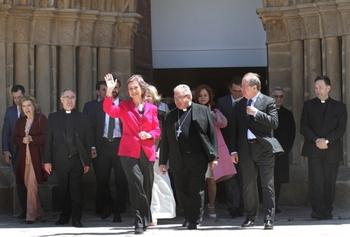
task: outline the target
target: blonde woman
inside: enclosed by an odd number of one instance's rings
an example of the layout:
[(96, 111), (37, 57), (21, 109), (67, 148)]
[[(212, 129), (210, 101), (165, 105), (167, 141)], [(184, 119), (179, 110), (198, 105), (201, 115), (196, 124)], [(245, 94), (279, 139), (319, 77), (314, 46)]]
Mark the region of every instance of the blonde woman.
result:
[[(164, 174), (161, 174), (158, 167), (159, 166), (159, 162), (158, 158), (159, 152), (160, 139), (155, 141), (157, 152), (157, 158), (154, 164), (154, 181), (153, 185), (152, 194), (151, 210), (153, 222), (150, 224), (154, 226), (157, 225), (157, 219), (164, 219), (173, 218), (176, 216), (175, 205), (176, 205), (172, 188), (171, 187), (170, 179), (168, 173)], [(161, 97), (158, 93), (157, 89), (153, 86), (149, 85), (145, 96), (145, 100), (149, 103), (156, 105), (158, 108), (158, 118), (160, 122), (160, 125), (164, 124), (165, 114), (169, 111), (168, 107), (165, 103), (161, 102)]]
[(43, 171), (42, 167), (43, 161), (43, 148), (45, 140), (46, 128), (46, 118), (44, 115), (37, 113), (39, 108), (34, 97), (28, 95), (21, 98), (19, 106), (20, 110), (25, 116), (20, 117), (17, 121), (13, 137), (13, 143), (18, 146), (19, 152), (16, 173), (16, 183), (20, 184), (24, 183), (27, 189), (27, 201), (26, 224), (33, 224), (36, 219), (43, 216), (43, 210), (38, 195), (38, 185), (43, 183)]

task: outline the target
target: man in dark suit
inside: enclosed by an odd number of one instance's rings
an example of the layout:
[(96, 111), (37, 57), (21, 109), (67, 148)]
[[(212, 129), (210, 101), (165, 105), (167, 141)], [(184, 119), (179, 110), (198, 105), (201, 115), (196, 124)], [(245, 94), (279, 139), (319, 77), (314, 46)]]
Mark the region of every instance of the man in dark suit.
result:
[[(90, 119), (91, 123), (93, 136), (92, 159), (93, 166), (97, 182), (96, 199), (96, 210), (101, 210), (101, 219), (107, 219), (114, 210), (114, 215), (113, 222), (122, 222), (120, 214), (126, 212), (126, 198), (128, 186), (127, 181), (118, 153), (121, 136), (121, 124), (119, 118), (110, 118), (103, 110), (103, 101), (98, 101), (95, 105), (90, 115)], [(114, 181), (116, 189), (116, 203), (114, 203), (111, 194), (109, 185), (110, 181), (111, 171), (112, 167), (114, 171)], [(112, 93), (114, 106), (119, 104), (119, 98), (120, 80), (117, 80), (117, 83)]]
[(83, 201), (82, 176), (89, 171), (91, 160), (91, 128), (88, 116), (74, 109), (76, 100), (76, 94), (72, 90), (66, 89), (61, 94), (61, 102), (64, 108), (49, 115), (47, 123), (45, 146), (45, 169), (49, 174), (54, 170), (57, 175), (59, 191), (59, 197), (61, 208), (61, 212), (59, 220), (54, 224), (59, 225), (63, 225), (68, 223), (72, 216), (72, 225), (75, 227), (83, 227), (81, 222)]
[(284, 152), (278, 141), (273, 136), (273, 129), (276, 129), (278, 125), (278, 116), (275, 102), (272, 98), (262, 94), (260, 91), (261, 87), (261, 83), (258, 75), (254, 73), (247, 73), (242, 80), (242, 92), (244, 97), (235, 101), (233, 116), (233, 121), (231, 126), (232, 132), (232, 144), (230, 144), (231, 158), (237, 162), (238, 158), (242, 168), (243, 184), (243, 195), (246, 218), (241, 227), (251, 227), (255, 225), (259, 210), (259, 197), (257, 183), (258, 174), (260, 176), (263, 199), (263, 204), (265, 208), (264, 229), (273, 229), (273, 225), (275, 212), (275, 206), (274, 183), (273, 178), (275, 153)]
[(279, 141), (285, 153), (275, 157), (274, 177), (275, 193), (275, 200), (276, 206), (275, 213), (280, 213), (281, 212), (278, 206), (278, 201), (281, 189), (281, 183), (289, 183), (289, 154), (293, 146), (295, 138), (296, 127), (293, 114), (292, 112), (284, 107), (283, 104), (285, 98), (285, 94), (283, 88), (277, 86), (272, 89), (270, 96), (275, 100), (278, 113), (278, 118), (279, 124), (278, 128), (274, 130), (274, 137)]
[(332, 213), (335, 195), (336, 181), (339, 165), (343, 158), (342, 140), (341, 139), (346, 130), (347, 116), (346, 105), (329, 97), (329, 93), (331, 88), (331, 82), (329, 78), (325, 76), (318, 76), (315, 80), (315, 90), (316, 98), (306, 101), (302, 111), (300, 132), (304, 137), (304, 144), (302, 150), (302, 155), (308, 157), (309, 189), (309, 199), (312, 209), (311, 217), (320, 220), (333, 218)]
[[(225, 186), (227, 202), (227, 206), (230, 214), (232, 218), (243, 216), (243, 208), (244, 210), (242, 191), (242, 173), (241, 168), (239, 163), (234, 164), (237, 171), (237, 174), (233, 176), (229, 179), (225, 181)], [(242, 93), (241, 88), (242, 77), (238, 76), (231, 79), (229, 87), (230, 94), (225, 96), (218, 99), (216, 106), (216, 108), (220, 110), (228, 120), (228, 124), (232, 123), (232, 117), (233, 107), (234, 101), (242, 97)], [(229, 128), (231, 126), (226, 126), (225, 128), (221, 128), (222, 133), (226, 144), (229, 144), (230, 138), (232, 135)]]
[(205, 175), (208, 165), (213, 169), (217, 164), (216, 160), (218, 156), (217, 145), (217, 140), (215, 130), (210, 113), (207, 107), (192, 102), (192, 96), (190, 88), (187, 85), (181, 84), (174, 89), (174, 100), (177, 108), (174, 109), (167, 114), (164, 126), (162, 132), (159, 165), (160, 172), (165, 173), (167, 169), (166, 166), (168, 159), (174, 178), (177, 197), (179, 202), (183, 208), (183, 213), (184, 217), (183, 226), (189, 229), (197, 229), (197, 225), (201, 220), (203, 213), (204, 197)]
[(89, 115), (90, 115), (94, 107), (95, 103), (96, 103), (103, 100), (106, 94), (106, 90), (107, 88), (106, 83), (103, 79), (103, 81), (98, 81), (95, 86), (96, 90), (97, 99), (93, 100), (90, 101), (85, 103), (83, 109), (83, 113)]
[[(9, 164), (11, 160), (13, 170), (16, 175), (17, 162), (18, 158), (17, 150), (17, 146), (12, 142), (12, 138), (15, 128), (17, 120), (20, 116), (20, 110), (18, 106), (21, 99), (25, 93), (25, 88), (21, 85), (14, 85), (11, 90), (12, 95), (14, 104), (11, 107), (7, 108), (4, 119), (2, 130), (2, 147), (3, 153), (5, 160), (5, 162)], [(18, 197), (20, 204), (22, 208), (22, 213), (17, 217), (20, 219), (26, 218), (26, 212), (27, 192), (26, 188), (24, 184), (17, 184), (17, 189)]]

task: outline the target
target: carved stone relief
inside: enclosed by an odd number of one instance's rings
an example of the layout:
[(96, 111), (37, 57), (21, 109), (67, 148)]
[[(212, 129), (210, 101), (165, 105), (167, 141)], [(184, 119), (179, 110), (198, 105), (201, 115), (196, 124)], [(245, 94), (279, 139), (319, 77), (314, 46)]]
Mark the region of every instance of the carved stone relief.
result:
[(317, 38), (320, 36), (319, 21), (319, 17), (317, 16), (307, 16), (309, 17), (304, 17), (303, 20), (304, 25), (307, 38)]
[(29, 40), (29, 36), (30, 28), (29, 20), (19, 18), (15, 18), (13, 22), (14, 41), (17, 41), (26, 42)]
[(93, 23), (80, 23), (79, 32), (79, 43), (83, 45), (91, 45), (92, 43), (93, 27)]
[(73, 45), (74, 43), (74, 28), (75, 22), (65, 21), (58, 21), (57, 37), (57, 41), (59, 45)]
[(302, 23), (300, 18), (289, 18), (291, 19), (287, 19), (288, 27), (289, 34), (290, 40), (297, 40), (301, 38), (302, 36)]
[(344, 33), (349, 34), (350, 34), (350, 12), (342, 12), (341, 15), (342, 22), (343, 28)]
[(270, 20), (266, 21), (265, 27), (267, 38), (267, 42), (282, 42), (287, 40), (286, 32), (284, 24), (282, 20), (278, 20), (274, 19), (275, 20)]
[(49, 43), (50, 39), (50, 21), (48, 20), (44, 20), (37, 20), (35, 21), (33, 31), (34, 29), (34, 36), (33, 34), (34, 40), (33, 38), (34, 42), (39, 43)]
[(329, 14), (323, 15), (323, 21), (322, 19), (324, 34), (329, 36), (330, 35), (337, 35), (338, 31), (338, 26), (337, 17), (338, 17), (337, 13), (332, 13), (334, 14)]

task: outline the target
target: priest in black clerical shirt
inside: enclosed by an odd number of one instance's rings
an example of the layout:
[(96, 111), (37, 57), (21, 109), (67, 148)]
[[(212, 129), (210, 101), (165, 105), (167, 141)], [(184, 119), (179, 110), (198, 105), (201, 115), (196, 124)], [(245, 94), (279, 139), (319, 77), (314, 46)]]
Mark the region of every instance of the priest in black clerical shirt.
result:
[(321, 220), (333, 218), (332, 212), (335, 195), (336, 180), (340, 162), (343, 160), (342, 137), (346, 130), (347, 116), (346, 105), (329, 97), (329, 93), (331, 88), (331, 82), (329, 78), (325, 76), (318, 76), (315, 80), (315, 91), (316, 97), (305, 102), (302, 112), (301, 119), (300, 132), (304, 137), (304, 143), (301, 154), (308, 157), (309, 187), (309, 199), (312, 209), (311, 218)]
[(61, 94), (61, 101), (63, 109), (49, 115), (47, 123), (45, 147), (45, 169), (49, 174), (54, 170), (57, 175), (58, 180), (60, 207), (61, 205), (61, 212), (59, 220), (54, 224), (59, 225), (63, 225), (69, 223), (71, 217), (73, 227), (82, 227), (81, 219), (82, 215), (83, 192), (82, 187), (82, 176), (89, 171), (91, 160), (90, 156), (91, 146), (91, 129), (88, 116), (74, 109), (76, 100), (76, 95), (74, 91), (65, 88)]
[(174, 90), (174, 100), (177, 108), (174, 109), (167, 114), (164, 126), (162, 132), (159, 165), (160, 172), (165, 173), (167, 169), (166, 166), (168, 158), (171, 171), (174, 177), (176, 191), (178, 200), (183, 208), (184, 222), (181, 224), (189, 229), (197, 229), (197, 225), (201, 220), (203, 214), (205, 175), (208, 165), (213, 169), (217, 164), (218, 153), (217, 150), (217, 140), (215, 130), (208, 107), (193, 103), (191, 91), (188, 86), (183, 84), (177, 86)]

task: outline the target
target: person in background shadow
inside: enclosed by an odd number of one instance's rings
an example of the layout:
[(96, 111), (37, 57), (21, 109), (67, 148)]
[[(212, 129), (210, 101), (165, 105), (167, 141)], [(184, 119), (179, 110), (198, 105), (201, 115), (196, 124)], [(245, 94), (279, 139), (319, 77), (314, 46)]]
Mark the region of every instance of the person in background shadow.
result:
[(182, 226), (191, 229), (197, 229), (197, 224), (201, 221), (203, 214), (204, 196), (205, 176), (208, 166), (212, 169), (216, 166), (218, 161), (217, 140), (214, 126), (208, 107), (201, 105), (192, 103), (192, 96), (190, 88), (187, 85), (181, 84), (174, 88), (174, 100), (177, 108), (170, 111), (166, 116), (165, 124), (162, 131), (159, 165), (160, 172), (164, 174), (168, 171), (166, 165), (169, 159), (169, 164), (174, 177), (176, 193), (179, 201), (183, 209), (183, 214), (184, 218)]
[(232, 159), (240, 162), (242, 168), (243, 184), (243, 192), (244, 206), (246, 218), (242, 225), (243, 228), (255, 226), (255, 222), (258, 216), (259, 210), (259, 198), (257, 180), (259, 173), (261, 183), (263, 198), (263, 203), (265, 210), (264, 225), (264, 229), (273, 229), (274, 225), (275, 207), (274, 181), (274, 162), (276, 153), (283, 153), (283, 149), (277, 140), (273, 136), (273, 129), (278, 128), (278, 115), (275, 102), (272, 98), (261, 93), (261, 82), (258, 74), (254, 73), (248, 73), (243, 77), (241, 86), (243, 95), (243, 98), (235, 101), (233, 114), (232, 131), (232, 137), (230, 147)]
[(271, 93), (271, 97), (275, 100), (278, 113), (278, 118), (279, 124), (278, 128), (274, 130), (274, 137), (279, 141), (285, 153), (275, 157), (274, 177), (275, 193), (276, 213), (280, 213), (281, 211), (278, 207), (278, 200), (280, 195), (281, 187), (281, 183), (289, 183), (289, 154), (293, 146), (295, 138), (296, 127), (293, 114), (292, 112), (284, 107), (283, 104), (285, 98), (285, 94), (283, 88), (277, 86), (272, 89)]
[[(128, 185), (124, 171), (118, 153), (122, 131), (122, 125), (119, 119), (110, 117), (103, 110), (103, 101), (98, 101), (95, 105), (90, 115), (90, 119), (92, 128), (93, 146), (91, 152), (92, 162), (97, 182), (96, 201), (97, 210), (103, 210), (101, 214), (101, 219), (106, 219), (114, 212), (113, 222), (122, 222), (121, 213), (125, 213), (126, 209), (126, 198), (128, 189)], [(119, 98), (120, 82), (119, 80), (112, 92), (113, 104), (117, 106), (121, 100)], [(114, 171), (114, 180), (116, 195), (116, 203), (112, 198), (110, 187), (110, 179), (112, 167)]]
[[(244, 208), (242, 192), (242, 176), (241, 165), (238, 163), (234, 165), (238, 173), (225, 181), (225, 186), (227, 202), (227, 206), (229, 213), (232, 218), (243, 216), (243, 212)], [(225, 96), (218, 99), (216, 106), (216, 108), (220, 110), (228, 120), (228, 125), (221, 129), (225, 142), (228, 145), (232, 135), (230, 131), (230, 126), (232, 122), (232, 118), (233, 108), (234, 101), (242, 97), (242, 92), (241, 88), (242, 76), (237, 76), (232, 78), (229, 85), (230, 94)]]
[(346, 131), (347, 115), (346, 105), (329, 97), (329, 93), (331, 88), (331, 82), (329, 78), (325, 76), (317, 76), (315, 80), (315, 91), (316, 97), (310, 100), (305, 101), (301, 117), (300, 133), (304, 136), (304, 144), (302, 150), (302, 155), (308, 157), (309, 194), (309, 199), (312, 209), (311, 218), (319, 220), (332, 219), (333, 204), (335, 196), (336, 184), (336, 180), (339, 167), (339, 163), (343, 160), (342, 137)]
[(47, 173), (51, 174), (53, 170), (57, 173), (61, 212), (59, 220), (54, 223), (57, 225), (63, 225), (68, 223), (72, 216), (72, 225), (75, 227), (83, 227), (81, 222), (83, 203), (83, 187), (82, 180), (83, 174), (89, 172), (91, 160), (91, 128), (88, 116), (74, 109), (76, 101), (76, 96), (75, 92), (69, 89), (64, 89), (61, 94), (60, 100), (63, 106), (63, 109), (50, 114), (48, 118), (47, 124), (45, 146), (45, 169)]
[[(96, 90), (97, 99), (92, 100), (85, 103), (83, 109), (83, 113), (87, 115), (90, 115), (93, 109), (95, 104), (100, 101), (104, 99), (106, 92), (106, 83), (103, 79), (103, 81), (98, 81), (95, 86)], [(101, 214), (102, 209), (97, 209), (100, 207), (96, 206), (96, 214)]]
[[(21, 115), (19, 104), (20, 100), (25, 94), (25, 88), (21, 85), (14, 85), (11, 90), (11, 92), (14, 104), (11, 107), (7, 108), (4, 119), (2, 130), (2, 148), (5, 161), (8, 165), (11, 161), (14, 174), (16, 174), (17, 163), (18, 157), (17, 147), (12, 141), (12, 139), (16, 124), (17, 120)], [(19, 202), (22, 209), (22, 213), (17, 217), (20, 219), (26, 219), (27, 201), (27, 190), (24, 184), (22, 183), (17, 185), (17, 190)]]
[(46, 122), (47, 118), (43, 115), (38, 113), (39, 108), (34, 97), (28, 95), (22, 97), (19, 104), (21, 113), (25, 115), (21, 117), (17, 120), (16, 127), (12, 139), (13, 143), (17, 145), (18, 149), (18, 158), (16, 170), (16, 183), (21, 184), (25, 184), (27, 191), (27, 199), (26, 222), (28, 224), (33, 224), (37, 218), (43, 217), (44, 213), (40, 201), (38, 194), (38, 184), (41, 184), (48, 179), (43, 180), (44, 174), (42, 167), (43, 161), (43, 149), (45, 140)]

